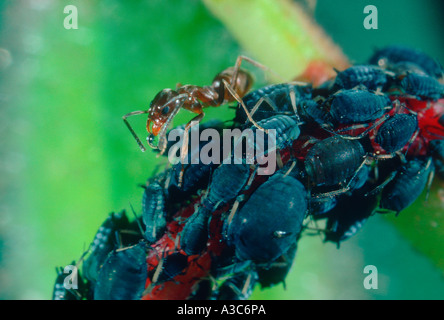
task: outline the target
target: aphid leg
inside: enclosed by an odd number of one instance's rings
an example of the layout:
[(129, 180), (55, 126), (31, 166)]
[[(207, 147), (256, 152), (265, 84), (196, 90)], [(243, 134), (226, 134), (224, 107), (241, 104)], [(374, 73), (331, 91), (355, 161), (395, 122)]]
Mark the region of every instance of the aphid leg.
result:
[(190, 130), (192, 126), (196, 125), (201, 121), (205, 114), (202, 111), (202, 113), (198, 115), (189, 121), (185, 127), (184, 131), (182, 147), (181, 154), (181, 162), (182, 166), (178, 181), (179, 188), (180, 187), (182, 186), (184, 172), (184, 168), (185, 158), (187, 157), (188, 153), (189, 129)]
[(226, 80), (222, 79), (223, 82), (225, 86), (229, 91), (232, 96), (239, 102), (244, 109), (245, 112), (248, 118), (253, 124), (255, 126), (262, 131), (263, 131), (268, 134), (268, 130), (265, 129), (260, 126), (251, 116), (248, 110), (243, 101), (239, 96), (228, 83)]
[(241, 202), (244, 200), (245, 196), (242, 194), (237, 197), (235, 202), (234, 203), (232, 207), (229, 215), (227, 219), (228, 226), (229, 225), (230, 225), (233, 218)]
[(342, 135), (337, 132), (349, 131), (365, 127), (365, 125), (356, 125), (348, 127), (336, 132), (331, 132), (336, 135), (340, 135), (343, 138), (349, 140), (358, 140), (366, 136), (370, 131), (374, 129), (386, 120), (389, 116), (387, 114), (382, 117), (382, 118), (375, 122), (370, 126), (363, 132), (360, 134), (356, 136)]
[[(253, 172), (251, 174), (248, 181), (247, 182), (243, 189), (246, 190), (248, 190), (252, 184), (254, 180), (254, 179), (256, 176), (258, 170), (258, 166), (254, 166)], [(251, 168), (254, 165), (250, 165)]]
[(137, 143), (142, 152), (146, 151), (146, 149), (143, 145), (141, 141), (131, 126), (127, 119), (129, 117), (135, 115), (145, 114), (149, 112), (150, 111), (146, 110), (144, 111), (134, 111), (127, 114), (122, 117), (124, 122), (130, 131)]
[[(428, 178), (426, 188), (426, 194), (425, 201), (428, 201), (429, 196), (431, 187), (435, 174), (435, 169), (433, 168), (430, 172)], [(429, 169), (431, 164), (432, 164), (432, 158), (429, 158), (428, 162), (426, 166), (425, 170), (428, 170)]]
[(151, 281), (150, 285), (146, 288), (142, 294), (142, 296), (144, 296), (149, 293), (150, 293), (153, 287), (156, 286), (157, 281), (162, 270), (164, 261), (164, 257), (160, 257), (160, 259), (157, 266)]
[(373, 189), (365, 194), (364, 195), (365, 197), (372, 196), (376, 194), (384, 188), (389, 182), (393, 180), (397, 173), (397, 171), (393, 171), (381, 184), (377, 186)]
[(293, 161), (290, 167), (284, 175), (283, 177), (285, 178), (285, 177), (289, 175), (296, 165), (297, 161), (295, 161), (297, 160)]
[(252, 274), (251, 271), (248, 275), (246, 281), (245, 279), (245, 283), (241, 291), (241, 292), (244, 297), (247, 293), (250, 286), (251, 278), (252, 278)]
[(407, 154), (411, 146), (417, 137), (420, 131), (420, 128), (418, 127), (415, 132), (412, 136), (408, 142), (408, 143), (405, 153), (404, 151), (404, 155), (408, 155)]
[(354, 180), (359, 172), (362, 168), (367, 162), (367, 156), (365, 156), (364, 159), (353, 175), (349, 180), (346, 186), (340, 189), (328, 192), (317, 194), (314, 196), (317, 198), (333, 197), (347, 192), (351, 189), (351, 184)]

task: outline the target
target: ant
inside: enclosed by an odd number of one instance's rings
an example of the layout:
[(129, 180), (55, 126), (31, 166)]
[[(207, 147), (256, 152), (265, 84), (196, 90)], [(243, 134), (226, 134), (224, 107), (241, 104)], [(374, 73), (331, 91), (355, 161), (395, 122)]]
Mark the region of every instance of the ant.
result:
[[(194, 118), (189, 121), (185, 127), (182, 158), (186, 157), (188, 142), (188, 133), (191, 127), (202, 120), (204, 116), (203, 108), (210, 107), (217, 107), (237, 100), (242, 106), (247, 114), (250, 121), (260, 129), (263, 130), (250, 116), (248, 111), (242, 102), (242, 98), (250, 89), (253, 83), (253, 76), (246, 70), (239, 67), (244, 59), (258, 68), (270, 71), (267, 67), (245, 56), (238, 56), (234, 67), (230, 67), (217, 74), (210, 86), (182, 85), (177, 83), (176, 90), (168, 89), (161, 90), (153, 99), (148, 110), (136, 111), (131, 112), (123, 116), (123, 120), (129, 129), (142, 151), (147, 151), (127, 120), (129, 116), (144, 114), (148, 113), (146, 128), (149, 134), (147, 141), (150, 147), (161, 150), (161, 155), (165, 151), (166, 145), (166, 131), (173, 118), (182, 108), (197, 114)], [(159, 142), (157, 146), (153, 145), (153, 141), (155, 136), (159, 136)]]

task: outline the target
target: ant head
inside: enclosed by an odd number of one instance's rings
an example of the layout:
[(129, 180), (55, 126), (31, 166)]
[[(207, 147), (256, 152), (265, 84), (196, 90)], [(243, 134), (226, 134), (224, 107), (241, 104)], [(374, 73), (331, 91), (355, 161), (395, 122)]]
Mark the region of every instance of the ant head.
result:
[(164, 89), (157, 94), (152, 101), (150, 105), (148, 118), (147, 123), (147, 131), (155, 136), (158, 135), (161, 129), (165, 124), (174, 111), (183, 103), (183, 99), (178, 97), (179, 95), (176, 91), (169, 89)]
[[(238, 68), (236, 73), (236, 67), (230, 67), (217, 74), (213, 81), (212, 85), (216, 91), (219, 95), (219, 102), (231, 102), (235, 100), (231, 93), (226, 89), (223, 80), (230, 84), (236, 93), (241, 97), (245, 96), (245, 95), (250, 89), (254, 81), (252, 75), (246, 70)], [(233, 77), (234, 81), (232, 83)]]

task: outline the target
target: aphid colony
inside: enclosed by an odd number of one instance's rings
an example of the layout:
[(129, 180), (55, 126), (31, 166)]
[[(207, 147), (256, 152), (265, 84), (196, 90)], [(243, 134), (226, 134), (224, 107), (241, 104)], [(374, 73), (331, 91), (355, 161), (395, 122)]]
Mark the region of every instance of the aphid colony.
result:
[[(101, 226), (84, 260), (79, 289), (64, 289), (62, 273), (58, 274), (53, 299), (248, 299), (256, 284), (264, 288), (284, 282), (296, 255), (298, 241), (312, 221), (324, 220), (326, 227), (322, 231), (326, 240), (339, 244), (356, 233), (370, 216), (377, 213), (399, 213), (415, 201), (431, 182), (435, 171), (444, 173), (444, 88), (441, 83), (443, 70), (437, 62), (420, 51), (398, 46), (391, 46), (376, 52), (366, 65), (357, 65), (338, 72), (336, 77), (316, 88), (307, 84), (287, 83), (272, 85), (249, 92), (252, 78), (238, 65), (219, 74), (211, 87), (181, 86), (178, 92), (164, 89), (156, 98), (154, 108), (138, 113), (149, 113), (148, 129), (151, 134), (166, 134), (166, 127), (185, 101), (188, 109), (203, 115), (202, 108), (236, 100), (240, 103), (232, 127), (260, 130), (275, 129), (277, 134), (277, 171), (270, 176), (257, 175), (257, 164), (178, 164), (149, 179), (144, 189), (142, 200), (142, 216), (130, 222), (124, 212), (111, 214)], [(223, 128), (228, 125), (218, 121), (210, 121), (199, 128)], [(187, 153), (180, 156), (192, 158), (193, 154)], [(183, 134), (189, 135), (189, 124)], [(165, 143), (162, 153), (169, 149)]]

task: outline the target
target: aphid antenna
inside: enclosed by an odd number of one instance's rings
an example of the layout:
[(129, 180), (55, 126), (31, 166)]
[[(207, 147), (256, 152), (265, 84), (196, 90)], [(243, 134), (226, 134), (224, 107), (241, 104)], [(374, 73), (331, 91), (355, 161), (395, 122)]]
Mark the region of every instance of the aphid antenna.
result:
[(140, 233), (143, 237), (146, 241), (147, 240), (145, 236), (145, 234), (141, 224), (139, 218), (134, 209), (134, 208), (131, 203), (129, 203), (131, 210), (135, 218), (136, 223), (137, 223)]
[[(430, 172), (428, 176), (426, 188), (427, 191), (426, 192), (425, 200), (427, 203), (430, 193), (431, 186), (434, 179), (435, 173), (435, 169), (433, 168)], [(425, 170), (429, 170), (429, 169), (432, 164), (432, 158), (430, 157), (427, 162)]]

